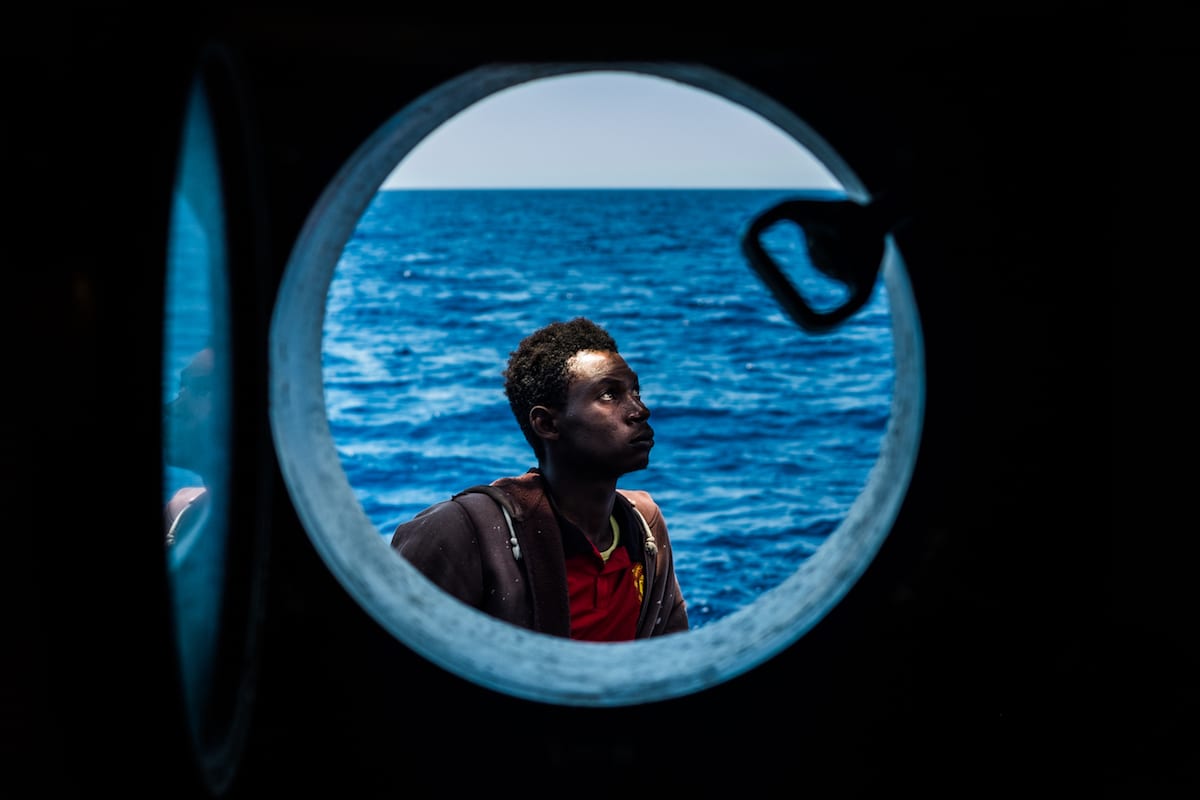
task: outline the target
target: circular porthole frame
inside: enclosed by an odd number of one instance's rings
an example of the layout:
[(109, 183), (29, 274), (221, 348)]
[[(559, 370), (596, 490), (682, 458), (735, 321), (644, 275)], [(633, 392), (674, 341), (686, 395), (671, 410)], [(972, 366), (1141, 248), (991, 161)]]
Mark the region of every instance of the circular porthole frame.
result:
[(851, 199), (868, 201), (866, 189), (832, 148), (790, 110), (735, 79), (703, 64), (632, 63), (547, 63), (484, 65), (429, 91), (387, 121), (343, 165), (310, 214), (293, 249), (279, 290), (270, 335), (270, 419), (281, 470), (302, 524), (327, 567), (366, 612), (401, 642), (433, 663), (478, 684), (519, 698), (570, 706), (603, 707), (626, 706), (681, 697), (717, 685), (758, 666), (801, 638), (844, 596), (863, 573), (890, 532), (913, 475), (924, 411), (924, 359), (921, 332), (911, 285), (894, 242), (888, 237), (881, 274), (891, 306), (896, 372), (891, 413), (879, 457), (845, 519), (793, 575), (748, 606), (701, 629), (678, 635), (618, 643), (585, 643), (525, 630), (490, 617), (444, 594), (391, 550), (364, 512), (344, 472), (330, 432), (324, 398), (321, 326), (328, 289), (342, 251), (383, 180), (417, 144), (455, 114), (499, 91), (537, 79), (595, 71), (621, 71), (663, 78), (712, 93), (762, 116), (809, 150), (839, 181)]
[[(260, 635), (265, 614), (270, 491), (266, 478), (270, 461), (269, 442), (262, 433), (261, 407), (267, 390), (261, 379), (265, 355), (241, 345), (261, 336), (266, 318), (265, 292), (258, 279), (264, 259), (260, 181), (255, 165), (255, 130), (247, 102), (240, 63), (229, 49), (213, 41), (200, 48), (188, 89), (190, 98), (200, 99), (217, 182), (210, 198), (222, 217), (211, 245), (220, 248), (223, 258), (208, 268), (220, 270), (220, 280), (226, 284), (226, 301), (221, 311), (223, 330), (214, 335), (228, 361), (229, 435), (223, 445), (227, 447), (228, 498), (214, 508), (224, 540), (219, 579), (212, 589), (222, 596), (211, 657), (211, 672), (200, 709), (187, 701), (190, 666), (180, 652), (177, 676), (195, 759), (206, 788), (216, 797), (231, 787), (249, 741), (260, 667)], [(172, 614), (176, 635), (186, 635), (179, 614)], [(182, 117), (184, 126), (192, 122), (190, 104)], [(171, 584), (175, 580), (168, 556), (166, 563)], [(181, 142), (180, 160), (190, 157)]]

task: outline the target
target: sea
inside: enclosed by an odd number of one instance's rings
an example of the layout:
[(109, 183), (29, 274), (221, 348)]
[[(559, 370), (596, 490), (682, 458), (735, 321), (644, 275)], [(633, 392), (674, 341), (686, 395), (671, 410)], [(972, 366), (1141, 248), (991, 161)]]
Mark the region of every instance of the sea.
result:
[[(549, 322), (585, 315), (607, 328), (640, 381), (657, 439), (647, 469), (623, 476), (618, 486), (649, 491), (664, 512), (693, 629), (700, 629), (752, 603), (793, 574), (843, 521), (880, 453), (894, 389), (894, 351), (889, 306), (881, 281), (862, 309), (833, 331), (809, 334), (787, 315), (752, 270), (741, 250), (741, 238), (755, 216), (790, 198), (841, 199), (836, 193), (798, 189), (413, 189), (378, 191), (343, 249), (329, 288), (323, 328), (323, 372), (329, 427), (349, 483), (380, 536), (388, 539), (397, 524), (468, 486), (523, 473), (536, 464), (504, 397), (502, 369), (521, 338)], [(786, 223), (764, 234), (763, 243), (811, 305), (822, 310), (844, 299), (843, 288), (811, 268), (801, 230)]]

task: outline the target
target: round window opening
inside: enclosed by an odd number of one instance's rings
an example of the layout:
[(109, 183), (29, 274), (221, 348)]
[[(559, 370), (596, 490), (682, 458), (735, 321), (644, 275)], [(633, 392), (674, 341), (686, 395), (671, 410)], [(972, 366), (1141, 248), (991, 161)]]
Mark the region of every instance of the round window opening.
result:
[[(850, 590), (887, 537), (910, 481), (920, 435), (924, 390), (919, 321), (902, 259), (886, 236), (872, 290), (855, 313), (827, 331), (805, 332), (753, 272), (739, 244), (750, 221), (789, 202), (867, 204), (867, 191), (835, 152), (788, 109), (724, 74), (701, 65), (639, 64), (610, 65), (538, 64), (482, 67), (434, 89), (389, 120), (343, 166), (301, 231), (281, 286), (271, 330), (271, 423), (281, 467), (300, 519), (329, 569), (367, 612), (405, 645), (443, 668), (491, 689), (545, 703), (620, 707), (699, 692), (751, 669), (797, 641)], [(421, 509), (472, 485), (522, 473), (536, 462), (508, 409), (501, 374), (510, 350), (537, 327), (578, 316), (590, 317), (613, 334), (654, 417), (656, 445), (649, 467), (621, 478), (620, 487), (648, 490), (664, 512), (691, 625), (685, 633), (599, 645), (536, 632), (502, 622), (443, 593), (389, 546), (391, 530)], [(467, 111), (497, 110), (486, 102), (533, 87), (562, 92), (585, 80), (608, 81), (610, 100), (650, 115), (662, 105), (653, 92), (674, 91), (692, 102), (680, 124), (692, 132), (655, 152), (651, 124), (611, 128), (576, 114), (577, 137), (625, 154), (623, 165), (658, 163), (657, 175), (589, 158), (571, 186), (557, 182), (580, 157), (505, 128), (499, 115), (486, 119), (494, 142), (508, 139), (511, 167), (532, 153), (522, 186), (491, 177), (488, 148), (465, 148), (453, 159), (458, 180), (436, 185), (427, 169), (434, 140), (465, 136)], [(699, 130), (721, 137), (713, 103), (737, 109), (729, 118), (773, 132), (720, 158), (701, 152)], [(761, 237), (785, 273), (804, 243), (793, 228)], [(552, 124), (568, 115), (562, 94), (558, 102), (517, 105), (523, 125)], [(773, 137), (806, 155), (800, 176), (772, 153)], [(730, 167), (730, 178), (688, 168), (688, 157)], [(636, 80), (653, 89), (642, 94), (622, 82)], [(810, 279), (797, 269), (791, 283), (809, 287)], [(822, 297), (834, 305), (845, 300), (830, 290)]]

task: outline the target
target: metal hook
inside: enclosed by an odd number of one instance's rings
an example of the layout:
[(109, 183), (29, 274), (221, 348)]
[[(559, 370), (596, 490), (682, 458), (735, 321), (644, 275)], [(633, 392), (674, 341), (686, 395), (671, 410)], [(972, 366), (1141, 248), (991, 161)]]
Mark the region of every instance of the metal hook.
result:
[[(894, 198), (881, 198), (867, 206), (848, 200), (833, 201), (796, 199), (785, 201), (769, 209), (756, 218), (743, 236), (742, 248), (752, 267), (786, 312), (805, 330), (816, 333), (825, 332), (837, 326), (860, 309), (869, 299), (882, 264), (886, 235), (900, 219)], [(824, 275), (845, 285), (850, 295), (843, 304), (828, 311), (816, 311), (794, 286), (762, 245), (761, 237), (766, 230), (781, 220), (793, 221), (804, 230), (810, 262)]]

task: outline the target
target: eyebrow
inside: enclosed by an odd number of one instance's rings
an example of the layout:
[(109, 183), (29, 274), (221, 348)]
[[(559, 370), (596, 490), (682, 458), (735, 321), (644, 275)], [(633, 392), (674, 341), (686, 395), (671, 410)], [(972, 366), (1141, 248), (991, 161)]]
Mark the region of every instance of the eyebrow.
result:
[(623, 388), (636, 388), (640, 390), (640, 382), (636, 374), (631, 372), (633, 378), (628, 378), (607, 373), (593, 378), (581, 379), (582, 382), (595, 387), (619, 386)]

